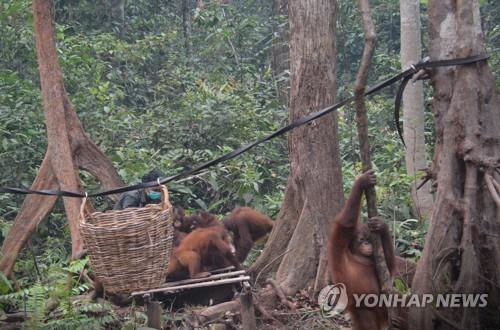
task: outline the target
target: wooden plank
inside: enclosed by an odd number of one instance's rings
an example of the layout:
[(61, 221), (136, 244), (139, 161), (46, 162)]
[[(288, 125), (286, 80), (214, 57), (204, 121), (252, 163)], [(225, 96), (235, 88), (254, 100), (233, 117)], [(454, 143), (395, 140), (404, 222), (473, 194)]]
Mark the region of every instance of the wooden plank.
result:
[(254, 307), (252, 296), (251, 285), (247, 282), (243, 282), (243, 287), (242, 291), (240, 295), (241, 315), (242, 325), (243, 330), (256, 330), (256, 323)]
[(198, 283), (183, 285), (172, 287), (155, 289), (143, 292), (138, 294), (161, 292), (167, 293), (170, 292), (174, 292), (179, 290), (196, 288), (205, 287), (215, 286), (246, 281), (250, 280), (250, 276), (239, 276), (239, 277), (228, 279), (222, 279), (213, 281), (209, 281)]
[(161, 303), (158, 301), (149, 301), (147, 305), (147, 315), (148, 319), (147, 326), (156, 329), (161, 329), (161, 317), (160, 319), (162, 309), (161, 308)]
[(215, 274), (216, 274), (229, 271), (234, 270), (235, 270), (235, 267), (233, 266), (229, 266), (227, 267), (214, 270), (211, 270), (210, 273)]
[(227, 277), (238, 276), (244, 274), (245, 274), (245, 270), (241, 270), (239, 271), (232, 272), (217, 274), (202, 278), (189, 279), (178, 281), (172, 282), (168, 282), (161, 286), (160, 288), (165, 288), (179, 285), (186, 284), (202, 282), (209, 280), (218, 279)]
[(205, 287), (215, 286), (246, 281), (250, 280), (250, 276), (240, 276), (236, 278), (224, 279), (213, 281), (183, 285), (172, 287), (161, 288), (144, 291), (133, 292), (131, 295), (133, 296), (142, 295), (150, 293), (154, 293), (161, 292), (165, 293), (178, 291), (179, 290), (196, 288)]

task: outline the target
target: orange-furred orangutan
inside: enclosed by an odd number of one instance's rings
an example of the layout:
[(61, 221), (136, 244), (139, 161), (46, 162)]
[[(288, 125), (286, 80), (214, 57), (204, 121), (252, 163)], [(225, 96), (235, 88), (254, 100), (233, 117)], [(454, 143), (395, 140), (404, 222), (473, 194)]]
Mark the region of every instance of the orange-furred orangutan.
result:
[(233, 234), (234, 245), (236, 250), (236, 256), (240, 262), (243, 262), (247, 257), (255, 242), (266, 236), (273, 229), (273, 222), (267, 215), (248, 207), (239, 207), (232, 211), (233, 212), (222, 221), (226, 229)]
[(373, 170), (369, 170), (356, 179), (347, 201), (339, 214), (335, 218), (330, 238), (328, 251), (329, 257), (329, 264), (333, 283), (342, 283), (346, 286), (348, 299), (347, 310), (351, 317), (354, 330), (372, 330), (383, 329), (387, 322), (387, 312), (386, 308), (360, 306), (356, 308), (353, 294), (377, 294), (381, 293), (373, 253), (373, 247), (369, 238), (370, 230), (380, 234), (388, 269), (393, 275), (395, 266), (395, 258), (392, 240), (388, 227), (380, 217), (370, 218), (367, 225), (359, 224), (360, 209), (363, 191), (376, 184), (376, 177)]

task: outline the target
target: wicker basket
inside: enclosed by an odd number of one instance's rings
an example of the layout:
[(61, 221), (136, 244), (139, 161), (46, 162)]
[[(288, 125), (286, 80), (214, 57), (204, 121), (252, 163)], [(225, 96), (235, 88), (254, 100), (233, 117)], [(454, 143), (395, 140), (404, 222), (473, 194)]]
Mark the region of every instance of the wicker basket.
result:
[(90, 258), (90, 262), (97, 277), (104, 285), (106, 292), (113, 293), (130, 293), (137, 290), (146, 290), (154, 288), (165, 282), (166, 271), (172, 249), (173, 235), (173, 222), (172, 207), (169, 201), (168, 192), (165, 186), (161, 186), (162, 194), (162, 203), (149, 205), (143, 208), (130, 208), (105, 212), (96, 212), (89, 214), (85, 212), (86, 198), (82, 202), (80, 221), (80, 229), (86, 249)]

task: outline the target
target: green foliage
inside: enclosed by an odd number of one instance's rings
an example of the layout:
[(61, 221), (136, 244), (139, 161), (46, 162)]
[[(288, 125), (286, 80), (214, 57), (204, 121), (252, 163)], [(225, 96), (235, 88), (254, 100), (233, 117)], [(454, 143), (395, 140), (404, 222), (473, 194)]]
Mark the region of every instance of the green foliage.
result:
[[(0, 179), (0, 186), (30, 186), (43, 157), (46, 146), (45, 141), (44, 119), (41, 110), (39, 92), (37, 91), (38, 75), (33, 34), (32, 30), (31, 1), (22, 0), (0, 2), (0, 63), (0, 167), (3, 174)], [(0, 197), (0, 212), (5, 219), (11, 219), (16, 212), (23, 197), (3, 194)]]
[[(68, 94), (87, 132), (111, 160), (126, 184), (135, 182), (151, 168), (159, 168), (168, 176), (193, 167), (271, 132), (287, 122), (288, 110), (278, 101), (276, 82), (270, 63), (273, 25), (282, 24), (286, 17), (272, 17), (272, 1), (233, 1), (228, 6), (207, 1), (204, 10), (196, 10), (190, 0), (189, 20), (183, 22), (182, 1), (126, 1), (124, 26), (111, 16), (109, 2), (55, 0), (55, 14), (58, 54)], [(29, 246), (19, 256), (15, 271), (21, 291), (15, 292), (9, 280), (0, 274), (0, 306), (4, 310), (28, 310), (30, 315), (29, 326), (33, 328), (61, 329), (76, 328), (88, 329), (112, 324), (118, 319), (109, 306), (92, 303), (75, 298), (91, 290), (79, 277), (88, 260), (68, 262), (71, 250), (69, 232), (62, 203), (58, 202), (50, 217), (38, 226)], [(31, 186), (47, 148), (34, 41), (31, 0), (2, 0), (0, 4), (0, 166), (2, 174), (0, 186)], [(172, 193), (173, 203), (191, 209), (202, 208), (223, 215), (236, 206), (251, 205), (275, 218), (279, 211), (289, 171), (286, 137), (266, 143), (237, 158), (187, 180), (173, 183), (169, 186), (181, 193)], [(396, 132), (392, 114), (394, 89), (389, 88), (368, 100), (370, 139), (374, 165), (378, 174), (377, 196), (380, 214), (392, 225), (398, 254), (413, 258), (419, 257), (427, 224), (411, 211), (410, 186), (417, 179), (406, 176), (403, 149)], [(337, 41), (338, 97), (349, 97), (363, 48), (362, 24), (354, 1), (340, 0), (338, 4)], [(391, 0), (371, 2), (377, 34), (377, 46), (368, 85), (399, 72), (399, 1)], [(339, 141), (343, 166), (344, 189), (347, 194), (354, 179), (361, 171), (353, 109), (348, 106), (339, 112)], [(497, 4), (495, 0), (484, 0), (481, 12), (488, 50), (493, 55), (489, 62), (498, 80), (500, 37)], [(4, 239), (25, 196), (0, 194), (0, 242)], [(125, 317), (124, 330), (146, 325), (146, 315), (136, 312)], [(426, 108), (426, 141), (431, 154), (434, 140), (432, 112)], [(88, 191), (103, 189), (89, 173), (82, 171), (81, 178)], [(107, 199), (94, 199), (97, 209), (106, 209), (112, 206)], [(421, 1), (423, 31), (427, 24), (425, 12), (428, 1)], [(263, 246), (256, 246), (246, 262), (255, 260)], [(432, 96), (427, 88), (426, 100)]]
[(394, 283), (394, 288), (395, 288), (397, 293), (400, 294), (407, 294), (411, 293), (410, 287), (409, 289), (404, 282), (404, 281), (399, 278), (395, 278)]
[[(211, 159), (274, 130), (285, 121), (288, 112), (276, 101), (274, 82), (268, 62), (269, 55), (270, 7), (256, 4), (242, 4), (238, 8), (209, 6), (202, 12), (192, 12), (192, 30), (189, 36), (184, 35), (177, 7), (166, 3), (156, 6), (145, 0), (127, 4), (127, 28), (123, 37), (114, 32), (103, 3), (56, 1), (56, 31), (59, 61), (63, 71), (66, 90), (87, 132), (112, 161), (126, 183), (133, 183), (152, 167), (160, 168), (166, 175), (171, 175)], [(29, 186), (35, 177), (47, 146), (32, 31), (30, 1), (16, 1), (3, 6), (9, 11), (0, 11), (8, 19), (0, 21), (2, 30), (0, 54), (0, 167), (7, 174), (0, 179), (0, 185)], [(80, 281), (80, 271), (87, 261), (67, 264), (71, 249), (68, 229), (62, 205), (59, 201), (50, 217), (39, 225), (29, 247), (22, 252), (14, 269), (22, 291), (14, 292), (7, 286), (0, 299), (3, 307), (10, 310), (30, 310), (30, 328), (97, 328), (99, 324), (107, 324), (117, 317), (103, 306), (74, 298), (88, 292), (90, 288)], [(288, 170), (285, 140), (280, 139), (190, 180), (172, 184), (172, 188), (184, 193), (172, 195), (174, 203), (190, 208), (205, 208), (216, 213), (225, 213), (235, 206), (250, 204), (272, 214), (278, 211)], [(3, 217), (0, 222), (1, 236), (5, 236), (21, 204), (23, 196), (0, 195), (0, 207)], [(100, 186), (87, 172), (81, 172), (87, 190), (100, 190)], [(145, 325), (140, 315), (132, 315), (124, 325), (135, 327)], [(96, 207), (103, 209), (112, 206), (105, 200), (95, 199)], [(192, 47), (188, 55), (183, 46), (187, 36), (191, 41)], [(47, 308), (47, 300), (57, 307)], [(34, 270), (38, 266), (40, 277)]]
[(28, 327), (34, 329), (39, 328), (39, 326), (43, 320), (45, 315), (45, 302), (46, 298), (47, 288), (43, 286), (40, 282), (36, 282), (28, 291), (30, 293), (24, 292), (27, 296), (26, 306), (26, 310), (29, 311), (30, 315), (28, 323)]
[(148, 319), (146, 314), (141, 312), (134, 311), (129, 317), (127, 317), (121, 328), (123, 330), (133, 330), (145, 328), (147, 324)]
[(80, 329), (97, 328), (115, 322), (117, 317), (111, 307), (107, 305), (92, 303), (86, 298), (78, 298), (83, 294), (88, 292), (90, 288), (87, 284), (81, 282), (81, 274), (88, 261), (88, 257), (84, 259), (70, 262), (67, 267), (63, 267), (59, 264), (52, 264), (48, 273), (44, 275), (43, 280), (38, 280), (24, 289), (16, 292), (0, 294), (0, 303), (14, 310), (26, 311), (28, 316), (27, 327), (31, 329), (66, 329), (75, 328)]
[(398, 223), (394, 225), (393, 231), (395, 238), (396, 250), (399, 255), (417, 260), (421, 257), (421, 253), (424, 243), (424, 237), (426, 233), (427, 229), (427, 222), (422, 223), (415, 219), (408, 219)]
[(13, 288), (10, 282), (6, 276), (1, 272), (0, 273), (0, 294), (5, 294), (13, 290)]
[(490, 68), (497, 82), (497, 88), (500, 88), (500, 17), (500, 12), (498, 9), (498, 2), (494, 0), (485, 0), (480, 2), (481, 16), (481, 20), (486, 43), (487, 51), (491, 56), (488, 62)]
[(117, 318), (111, 306), (107, 304), (101, 304), (77, 301), (72, 306), (72, 313), (61, 308), (56, 310), (67, 316), (61, 319), (53, 319), (41, 326), (42, 329), (100, 329), (105, 328), (116, 323)]
[[(414, 215), (411, 206), (411, 199), (410, 190), (412, 182), (420, 182), (421, 174), (414, 177), (407, 176), (404, 161), (404, 148), (398, 136), (393, 123), (392, 100), (388, 100), (381, 97), (375, 97), (367, 102), (367, 108), (369, 112), (369, 128), (370, 144), (372, 152), (372, 161), (378, 177), (376, 189), (377, 197), (377, 205), (380, 216), (384, 218), (390, 226), (395, 238), (397, 252), (401, 255), (413, 258), (418, 258), (423, 244), (423, 238), (425, 234), (424, 219), (420, 221), (414, 220), (419, 215)], [(359, 157), (359, 147), (355, 122), (352, 119), (354, 109), (346, 108), (339, 116), (339, 133), (345, 194), (348, 194), (354, 180), (361, 172), (361, 163)], [(367, 217), (365, 212), (363, 217)]]

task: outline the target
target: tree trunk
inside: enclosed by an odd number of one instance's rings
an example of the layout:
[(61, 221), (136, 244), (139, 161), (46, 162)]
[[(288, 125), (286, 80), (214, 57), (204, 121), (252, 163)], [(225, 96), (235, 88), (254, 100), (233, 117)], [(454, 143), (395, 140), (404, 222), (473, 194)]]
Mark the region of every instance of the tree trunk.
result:
[[(411, 192), (415, 213), (420, 218), (428, 219), (432, 208), (433, 199), (430, 190), (430, 183), (428, 182), (417, 191), (416, 187), (418, 183), (417, 172), (427, 168), (427, 160), (425, 147), (424, 128), (424, 105), (423, 82), (419, 80), (407, 86), (404, 92), (403, 97), (404, 139), (406, 143), (405, 159), (406, 163), (407, 175), (414, 178), (411, 189)], [(400, 0), (400, 6), (401, 28), (401, 65), (404, 70), (421, 60), (421, 33), (419, 0)]]
[[(291, 295), (304, 288), (312, 289), (315, 294), (328, 283), (327, 258), (327, 244), (330, 221), (340, 210), (343, 203), (342, 180), (338, 147), (336, 114), (331, 114), (290, 132), (288, 139), (289, 143), (290, 173), (284, 202), (272, 233), (271, 238), (257, 264), (266, 265), (274, 260), (270, 257), (288, 251), (282, 258), (276, 273), (276, 279), (286, 295)], [(335, 60), (336, 56), (335, 41), (335, 25), (336, 7), (334, 1), (308, 0), (293, 0), (289, 2), (290, 33), (290, 47), (291, 81), (290, 122), (333, 103), (335, 99)], [(269, 271), (265, 269), (264, 274), (269, 276)]]
[[(48, 146), (46, 154), (36, 178), (32, 185), (32, 189), (58, 189), (70, 191), (82, 191), (77, 168), (85, 169), (97, 177), (106, 189), (119, 186), (123, 184), (112, 164), (86, 134), (66, 94), (63, 83), (62, 73), (58, 62), (54, 36), (52, 4), (51, 0), (33, 0), (33, 12), (38, 61), (39, 65), (41, 87), (48, 141)], [(57, 198), (50, 196), (28, 195), (24, 201), (12, 227), (2, 246), (2, 258), (0, 264), (0, 270), (5, 274), (10, 274), (18, 254), (24, 246), (38, 225), (51, 211)], [(79, 210), (81, 199), (64, 197), (63, 199), (70, 230), (72, 243), (72, 259), (80, 256), (83, 250), (83, 243), (79, 234), (78, 225)]]
[(124, 34), (125, 12), (126, 0), (108, 0), (107, 4), (108, 6), (108, 13), (110, 23), (112, 27), (116, 29), (120, 38), (123, 38)]
[[(257, 260), (253, 263), (249, 269), (249, 273), (253, 274), (256, 279), (261, 280), (259, 283), (263, 283), (270, 274), (275, 274), (278, 268), (283, 255), (292, 251), (287, 251), (287, 247), (290, 239), (296, 227), (300, 214), (300, 209), (291, 206), (303, 205), (302, 196), (298, 190), (297, 182), (289, 175), (283, 203), (275, 223), (274, 227), (279, 229), (271, 232), (262, 253)], [(286, 205), (290, 207), (283, 207)]]
[(191, 54), (191, 28), (191, 17), (190, 10), (191, 12), (190, 0), (182, 0), (182, 9), (181, 7), (182, 15), (182, 25), (184, 40), (184, 44), (186, 57), (188, 61), (189, 61)]
[[(488, 293), (488, 308), (414, 308), (410, 314), (410, 324), (416, 329), (447, 329), (451, 328), (472, 329), (494, 329), (500, 322), (498, 307), (500, 303), (500, 208), (493, 200), (494, 191), (488, 190), (485, 178), (490, 177), (498, 184), (500, 177), (498, 172), (500, 164), (500, 101), (494, 78), (486, 62), (471, 65), (441, 68), (433, 71), (431, 75), (434, 92), (433, 110), (435, 119), (436, 141), (433, 169), (438, 184), (435, 207), (433, 211), (422, 257), (418, 264), (413, 286), (415, 293)], [(457, 58), (485, 53), (484, 41), (481, 29), (478, 1), (429, 0), (429, 36), (431, 60)]]
[[(371, 152), (369, 143), (368, 126), (368, 120), (364, 94), (368, 78), (369, 69), (371, 64), (375, 48), (376, 36), (374, 24), (371, 15), (371, 9), (368, 0), (358, 0), (357, 3), (363, 21), (364, 41), (364, 48), (358, 71), (354, 85), (354, 89), (356, 113), (356, 123), (359, 141), (360, 156), (364, 172), (372, 168), (371, 157)], [(371, 233), (371, 240), (373, 247), (373, 256), (375, 263), (380, 289), (383, 294), (392, 294), (392, 278), (387, 266), (381, 236), (377, 233)], [(378, 212), (376, 204), (376, 194), (375, 187), (373, 186), (365, 190), (368, 218), (372, 218), (378, 216)], [(392, 310), (388, 308), (388, 324), (390, 329), (392, 329)]]
[(289, 97), (289, 89), (290, 85), (289, 76), (289, 62), (290, 58), (289, 45), (289, 27), (288, 20), (285, 22), (277, 18), (283, 16), (288, 16), (288, 0), (273, 0), (273, 14), (275, 17), (273, 28), (273, 33), (274, 35), (272, 49), (272, 60), (271, 62), (276, 83), (277, 93), (278, 98), (282, 104), (288, 107)]

